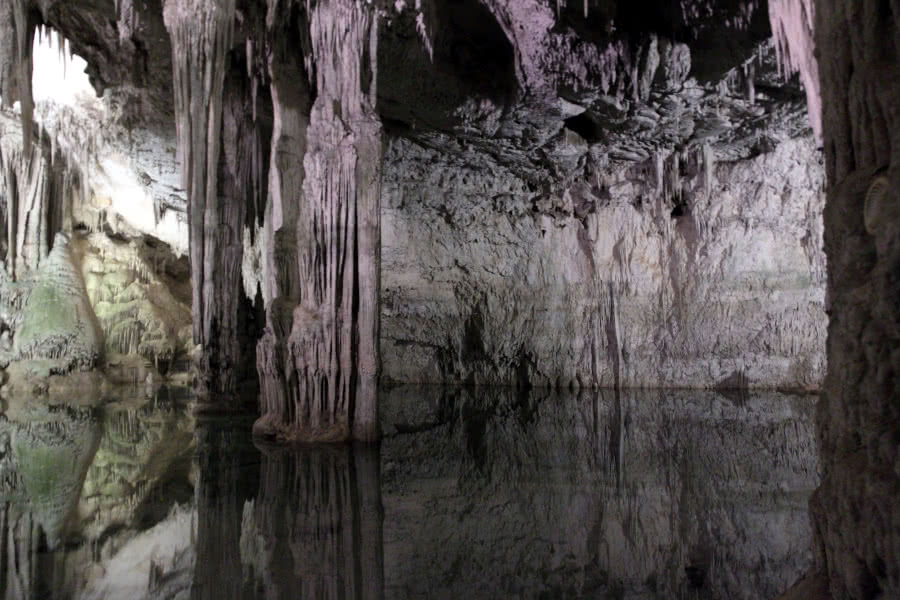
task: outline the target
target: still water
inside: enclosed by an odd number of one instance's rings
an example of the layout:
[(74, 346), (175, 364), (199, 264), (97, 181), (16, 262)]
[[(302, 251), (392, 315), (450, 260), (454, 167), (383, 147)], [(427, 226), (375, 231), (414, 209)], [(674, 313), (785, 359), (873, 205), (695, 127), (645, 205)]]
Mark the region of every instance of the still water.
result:
[(402, 387), (385, 393), (381, 399), (383, 440), (379, 446), (285, 448), (257, 443), (249, 435), (251, 419), (192, 417), (189, 395), (165, 389), (147, 396), (48, 407), (36, 401), (9, 402), (0, 421), (0, 595), (8, 599), (490, 598), (771, 599), (798, 578), (811, 563), (807, 501), (818, 480), (813, 431), (814, 398), (765, 393), (735, 396), (685, 391), (551, 393), (543, 391)]

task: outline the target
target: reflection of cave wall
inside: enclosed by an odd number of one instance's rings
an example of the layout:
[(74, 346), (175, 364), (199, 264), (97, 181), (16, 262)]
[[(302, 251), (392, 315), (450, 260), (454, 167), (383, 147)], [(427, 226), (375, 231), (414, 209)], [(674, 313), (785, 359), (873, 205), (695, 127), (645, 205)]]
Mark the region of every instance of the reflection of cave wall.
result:
[[(161, 395), (155, 399), (109, 405), (103, 408), (58, 406), (43, 407), (33, 402), (15, 402), (0, 422), (0, 514), (2, 548), (0, 552), (0, 593), (9, 598), (39, 598), (68, 599), (94, 594), (118, 597), (134, 583), (128, 561), (133, 552), (122, 548), (167, 518), (182, 520), (183, 513), (173, 514), (173, 505), (191, 501), (193, 494), (188, 471), (191, 453), (189, 420), (182, 406)], [(142, 543), (150, 549), (164, 547), (178, 536), (163, 530), (147, 533)], [(147, 571), (139, 579), (141, 588), (147, 587)], [(153, 560), (162, 560), (159, 551)]]
[(87, 471), (97, 449), (102, 428), (99, 412), (94, 408), (48, 407), (32, 407), (19, 408), (13, 416), (8, 412), (0, 422), (2, 489), (0, 493), (0, 588), (7, 598), (24, 600), (48, 595), (64, 581), (60, 560), (42, 553), (63, 547), (69, 535), (78, 529), (78, 507)]
[[(753, 395), (731, 399), (712, 393), (584, 393), (578, 397), (538, 393), (446, 391), (400, 387), (385, 402), (385, 439), (382, 445), (386, 594), (437, 597), (508, 597), (531, 591), (566, 597), (626, 590), (661, 598), (772, 598), (792, 583), (811, 562), (806, 500), (816, 481), (811, 400), (773, 395)], [(695, 597), (690, 578), (701, 576), (704, 582)]]

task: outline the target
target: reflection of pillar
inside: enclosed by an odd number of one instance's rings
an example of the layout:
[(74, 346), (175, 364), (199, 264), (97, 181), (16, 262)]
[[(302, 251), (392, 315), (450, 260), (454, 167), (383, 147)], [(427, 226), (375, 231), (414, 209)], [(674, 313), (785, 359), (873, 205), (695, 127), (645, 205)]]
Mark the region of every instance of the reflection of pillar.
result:
[(248, 423), (210, 419), (198, 422), (197, 433), (197, 463), (199, 475), (195, 493), (198, 513), (196, 548), (197, 555), (191, 598), (195, 600), (253, 598), (252, 589), (245, 589), (240, 550), (242, 510), (245, 502), (256, 487), (259, 474), (256, 465), (256, 452), (250, 440)]
[(299, 450), (274, 447), (264, 449), (259, 493), (255, 501), (245, 508), (241, 550), (244, 561), (253, 571), (257, 589), (265, 590), (266, 597), (271, 599), (294, 598), (326, 599), (337, 598), (378, 599), (383, 595), (383, 573), (382, 516), (378, 449), (364, 447), (304, 448)]
[(4, 592), (3, 599), (8, 600), (28, 599), (33, 597), (36, 580), (36, 556), (40, 538), (40, 529), (30, 512), (23, 512), (12, 504), (7, 504), (3, 507), (0, 525), (0, 533), (3, 537), (0, 541), (0, 585)]

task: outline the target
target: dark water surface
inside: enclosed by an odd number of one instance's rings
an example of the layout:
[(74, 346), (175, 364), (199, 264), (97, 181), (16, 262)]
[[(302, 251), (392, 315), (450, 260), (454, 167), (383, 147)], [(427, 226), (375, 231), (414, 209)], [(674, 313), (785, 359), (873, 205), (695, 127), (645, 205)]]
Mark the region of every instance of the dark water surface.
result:
[(456, 598), (771, 599), (798, 578), (811, 562), (807, 501), (818, 480), (812, 423), (815, 398), (766, 393), (735, 396), (683, 391), (553, 393), (542, 391), (404, 387), (387, 392), (381, 400), (384, 438), (380, 446), (286, 448), (256, 443), (248, 436), (252, 419), (191, 417), (189, 398), (167, 390), (148, 397), (46, 408), (37, 402), (11, 401), (0, 421), (0, 595), (7, 599)]

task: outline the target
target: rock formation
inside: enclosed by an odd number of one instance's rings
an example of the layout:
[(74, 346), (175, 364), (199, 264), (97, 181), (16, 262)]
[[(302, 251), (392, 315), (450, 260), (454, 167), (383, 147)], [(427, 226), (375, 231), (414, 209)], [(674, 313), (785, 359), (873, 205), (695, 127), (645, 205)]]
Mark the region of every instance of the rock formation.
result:
[[(89, 184), (72, 209), (73, 227), (160, 238), (179, 252), (189, 247), (198, 383), (214, 402), (227, 403), (247, 380), (259, 380), (261, 417), (255, 431), (285, 439), (372, 439), (377, 436), (376, 389), (379, 381), (563, 386), (724, 386), (817, 389), (823, 375), (824, 261), (821, 249), (821, 171), (815, 139), (807, 127), (801, 88), (779, 76), (778, 61), (802, 72), (808, 92), (815, 81), (806, 50), (790, 49), (797, 23), (795, 2), (754, 5), (685, 1), (677, 8), (661, 6), (650, 21), (628, 4), (493, 0), (420, 2), (169, 0), (161, 6), (122, 4), (112, 28), (100, 4), (23, 3), (29, 29), (61, 31), (72, 50), (83, 58), (109, 112), (97, 129), (58, 109), (34, 111), (52, 130), (50, 139), (76, 158)], [(176, 328), (123, 310), (121, 320), (102, 317), (104, 331), (117, 332), (106, 346), (165, 360), (179, 353)], [(154, 220), (137, 220), (116, 198), (110, 147), (143, 157), (128, 166), (148, 182)], [(159, 232), (161, 219), (173, 213), (186, 215), (189, 244)], [(169, 180), (171, 138), (177, 138), (183, 190)], [(29, 59), (9, 45), (2, 62), (21, 68)], [(7, 103), (26, 94), (10, 80)], [(150, 292), (135, 288), (126, 302)]]
[[(377, 436), (378, 309), (380, 232), (381, 130), (375, 107), (377, 18), (373, 9), (353, 0), (335, 0), (315, 3), (307, 16), (313, 73), (308, 74), (315, 94), (305, 126), (306, 141), (300, 190), (273, 185), (273, 205), (295, 204), (296, 255), (283, 266), (298, 271), (276, 277), (296, 281), (296, 304), (292, 308), (290, 296), (271, 298), (266, 330), (259, 344), (257, 362), (261, 376), (261, 418), (254, 431), (290, 438), (374, 440)], [(276, 163), (276, 178), (285, 177), (285, 171)], [(289, 320), (279, 313), (293, 311)]]
[(24, 304), (22, 322), (16, 333), (13, 349), (16, 357), (60, 361), (59, 369), (63, 372), (69, 371), (72, 365), (89, 368), (93, 366), (102, 354), (102, 335), (96, 317), (90, 304), (83, 279), (73, 260), (69, 240), (65, 234), (58, 233), (55, 238), (53, 248), (34, 275), (34, 282)]
[[(235, 392), (256, 365), (261, 413), (256, 432), (288, 439), (376, 438), (378, 382), (499, 383), (527, 387), (664, 386), (817, 388), (825, 380), (819, 429), (824, 480), (814, 503), (818, 570), (827, 574), (834, 599), (898, 595), (900, 561), (892, 544), (896, 494), (897, 299), (898, 252), (896, 195), (897, 5), (885, 0), (771, 0), (767, 3), (711, 0), (651, 3), (544, 0), (424, 0), (420, 2), (175, 0), (148, 2), (14, 0), (0, 6), (0, 95), (6, 106), (19, 101), (19, 126), (4, 112), (0, 157), (7, 278), (1, 294), (14, 348), (34, 347), (17, 333), (26, 320), (33, 276), (55, 255), (54, 235), (79, 227), (76, 205), (91, 206), (83, 227), (118, 235), (87, 182), (95, 161), (79, 158), (77, 137), (44, 133), (29, 89), (34, 31), (51, 26), (85, 59), (98, 92), (136, 99), (115, 118), (145, 138), (154, 130), (154, 155), (171, 168), (167, 139), (178, 139), (184, 186), (151, 183), (154, 228), (164, 213), (188, 215), (193, 329), (200, 385), (216, 399)], [(117, 348), (163, 357), (176, 354), (176, 328), (130, 314)], [(823, 171), (828, 176), (824, 229), (821, 223)], [(821, 336), (830, 310), (827, 369)], [(130, 341), (138, 329), (148, 332), (145, 347)], [(154, 235), (131, 223), (128, 237)]]
[(825, 211), (826, 252), (829, 258), (828, 292), (830, 303), (828, 346), (829, 364), (819, 416), (820, 451), (825, 477), (812, 505), (817, 536), (818, 567), (827, 574), (833, 600), (890, 597), (900, 595), (900, 551), (897, 544), (899, 482), (898, 403), (900, 396), (900, 286), (900, 209), (900, 163), (897, 112), (900, 101), (900, 49), (896, 42), (900, 24), (900, 9), (895, 2), (829, 0), (815, 3), (815, 36), (821, 85), (828, 196)]

